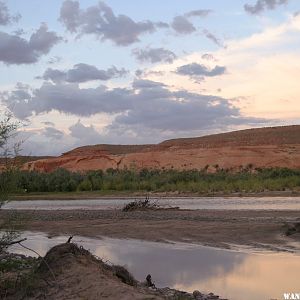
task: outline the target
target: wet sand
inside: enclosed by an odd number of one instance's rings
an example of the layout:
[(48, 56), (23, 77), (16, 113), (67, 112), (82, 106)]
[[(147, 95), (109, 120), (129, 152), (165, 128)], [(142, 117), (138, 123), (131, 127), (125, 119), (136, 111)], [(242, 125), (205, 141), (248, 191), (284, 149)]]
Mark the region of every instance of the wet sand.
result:
[(300, 222), (300, 211), (281, 211), (229, 210), (155, 210), (124, 212), (117, 210), (100, 210), (94, 211), (90, 210), (38, 211), (24, 210), (22, 211), (0, 211), (0, 221), (12, 214), (21, 214), (23, 221), (23, 230), (46, 232), (50, 237), (61, 234), (68, 235), (78, 235), (92, 237), (99, 237), (104, 236), (116, 238), (129, 238), (152, 241), (169, 242), (176, 241), (193, 243), (222, 248), (249, 248), (258, 250), (285, 251), (300, 253), (300, 232), (286, 237), (284, 224)]

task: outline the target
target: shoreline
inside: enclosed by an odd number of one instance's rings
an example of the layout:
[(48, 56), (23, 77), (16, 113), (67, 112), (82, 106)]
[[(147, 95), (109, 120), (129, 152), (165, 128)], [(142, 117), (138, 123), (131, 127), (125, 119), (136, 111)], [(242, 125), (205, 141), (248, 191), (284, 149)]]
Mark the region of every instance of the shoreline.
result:
[(7, 211), (1, 210), (0, 219), (11, 216), (19, 216), (23, 218), (22, 231), (44, 232), (50, 236), (65, 235), (85, 236), (93, 238), (108, 237), (122, 239), (135, 239), (158, 242), (180, 242), (233, 250), (239, 248), (258, 250), (265, 250), (273, 252), (283, 252), (300, 253), (300, 231), (288, 237), (285, 233), (287, 224), (295, 224), (300, 222), (299, 211), (284, 211), (276, 210), (272, 211), (238, 210), (152, 210), (125, 212), (117, 210), (63, 210), (57, 211), (29, 210)]
[(294, 191), (269, 191), (250, 193), (250, 192), (227, 193), (223, 192), (219, 193), (207, 193), (203, 194), (197, 193), (175, 192), (120, 192), (116, 191), (98, 192), (78, 192), (46, 193), (39, 193), (17, 194), (11, 196), (11, 201), (42, 200), (80, 200), (87, 199), (85, 200), (94, 199), (130, 199), (145, 198), (145, 196), (152, 198), (190, 198), (203, 197), (210, 198), (219, 197), (230, 198), (235, 197), (239, 198), (244, 197), (256, 197), (260, 198), (265, 197), (300, 197), (300, 191)]

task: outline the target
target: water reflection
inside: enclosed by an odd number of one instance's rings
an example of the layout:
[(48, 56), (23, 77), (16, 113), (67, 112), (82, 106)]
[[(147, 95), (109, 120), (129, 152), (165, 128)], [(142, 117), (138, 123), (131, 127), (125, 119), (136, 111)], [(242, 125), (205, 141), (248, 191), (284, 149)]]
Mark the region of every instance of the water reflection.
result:
[[(73, 241), (89, 249), (98, 256), (115, 264), (125, 265), (134, 275), (138, 280), (144, 280), (149, 272), (158, 286), (169, 286), (189, 291), (197, 289), (206, 292), (212, 291), (224, 297), (228, 297), (232, 300), (254, 300), (283, 299), (283, 292), (295, 292), (299, 289), (300, 267), (299, 256), (288, 254), (253, 254), (230, 251), (180, 243), (170, 244), (144, 242), (136, 240), (100, 239), (94, 239), (83, 237), (75, 237)], [(43, 234), (30, 232), (23, 234), (29, 238), (24, 244), (36, 250), (42, 255), (52, 246), (58, 243), (67, 241), (67, 237), (57, 237), (50, 239)], [(21, 253), (33, 254), (18, 246), (13, 246), (10, 251)]]
[(159, 243), (144, 242), (133, 240), (119, 240), (105, 239), (105, 245), (99, 246), (95, 249), (95, 253), (100, 256), (103, 253), (109, 253), (108, 258), (114, 262), (120, 264), (124, 264), (140, 279), (144, 279), (149, 272), (159, 286), (165, 286), (169, 285), (174, 286), (179, 283), (187, 285), (194, 279), (202, 281), (221, 273), (223, 274), (229, 272), (234, 269), (236, 264), (240, 264), (247, 255), (240, 253), (235, 253), (235, 255), (228, 251), (216, 250), (212, 248), (193, 246), (186, 244), (174, 244), (170, 245)]
[[(281, 210), (300, 210), (300, 197), (244, 197), (246, 198), (238, 197), (189, 197), (185, 198), (153, 198), (152, 201), (158, 201), (161, 206), (176, 206), (185, 209), (266, 209), (270, 210), (274, 209)], [(82, 200), (39, 200), (17, 201), (12, 201), (3, 206), (3, 209), (23, 209), (46, 210), (54, 210), (91, 209), (95, 210), (100, 209), (118, 209), (134, 199), (84, 199)]]

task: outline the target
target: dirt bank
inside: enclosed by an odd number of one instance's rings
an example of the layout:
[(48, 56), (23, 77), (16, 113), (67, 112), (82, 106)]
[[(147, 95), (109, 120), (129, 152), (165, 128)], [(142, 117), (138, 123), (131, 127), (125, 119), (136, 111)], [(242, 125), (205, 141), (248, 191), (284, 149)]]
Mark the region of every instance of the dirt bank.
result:
[[(296, 233), (286, 237), (286, 223), (291, 224), (300, 222), (300, 211), (290, 211), (216, 210), (186, 210), (170, 211), (166, 210), (123, 212), (117, 210), (97, 211), (76, 210), (68, 211), (27, 211), (18, 211), (17, 214), (21, 214), (24, 221), (24, 230), (42, 231), (52, 235), (79, 235), (93, 237), (105, 236), (117, 238), (129, 238), (153, 241), (175, 241), (188, 242), (224, 248), (229, 248), (233, 245), (245, 246), (265, 250), (300, 252), (300, 233)], [(0, 211), (0, 220), (14, 212), (5, 211)]]

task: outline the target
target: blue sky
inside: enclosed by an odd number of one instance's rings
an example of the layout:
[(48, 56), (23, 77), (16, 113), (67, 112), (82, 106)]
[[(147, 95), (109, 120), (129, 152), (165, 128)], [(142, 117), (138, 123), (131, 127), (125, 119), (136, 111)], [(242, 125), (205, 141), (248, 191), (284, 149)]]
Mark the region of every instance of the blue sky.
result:
[(244, 128), (299, 123), (300, 115), (298, 77), (300, 69), (299, 39), (300, 25), (300, 2), (295, 0), (185, 1), (180, 0), (148, 1), (131, 0), (127, 1), (114, 0), (102, 2), (94, 0), (83, 1), (59, 0), (44, 1), (32, 0), (0, 0), (0, 69), (0, 106), (2, 111), (9, 111), (24, 124), (20, 134), (25, 140), (23, 154), (56, 155), (74, 147), (86, 144), (113, 143), (123, 144), (154, 143), (170, 138), (201, 135)]

